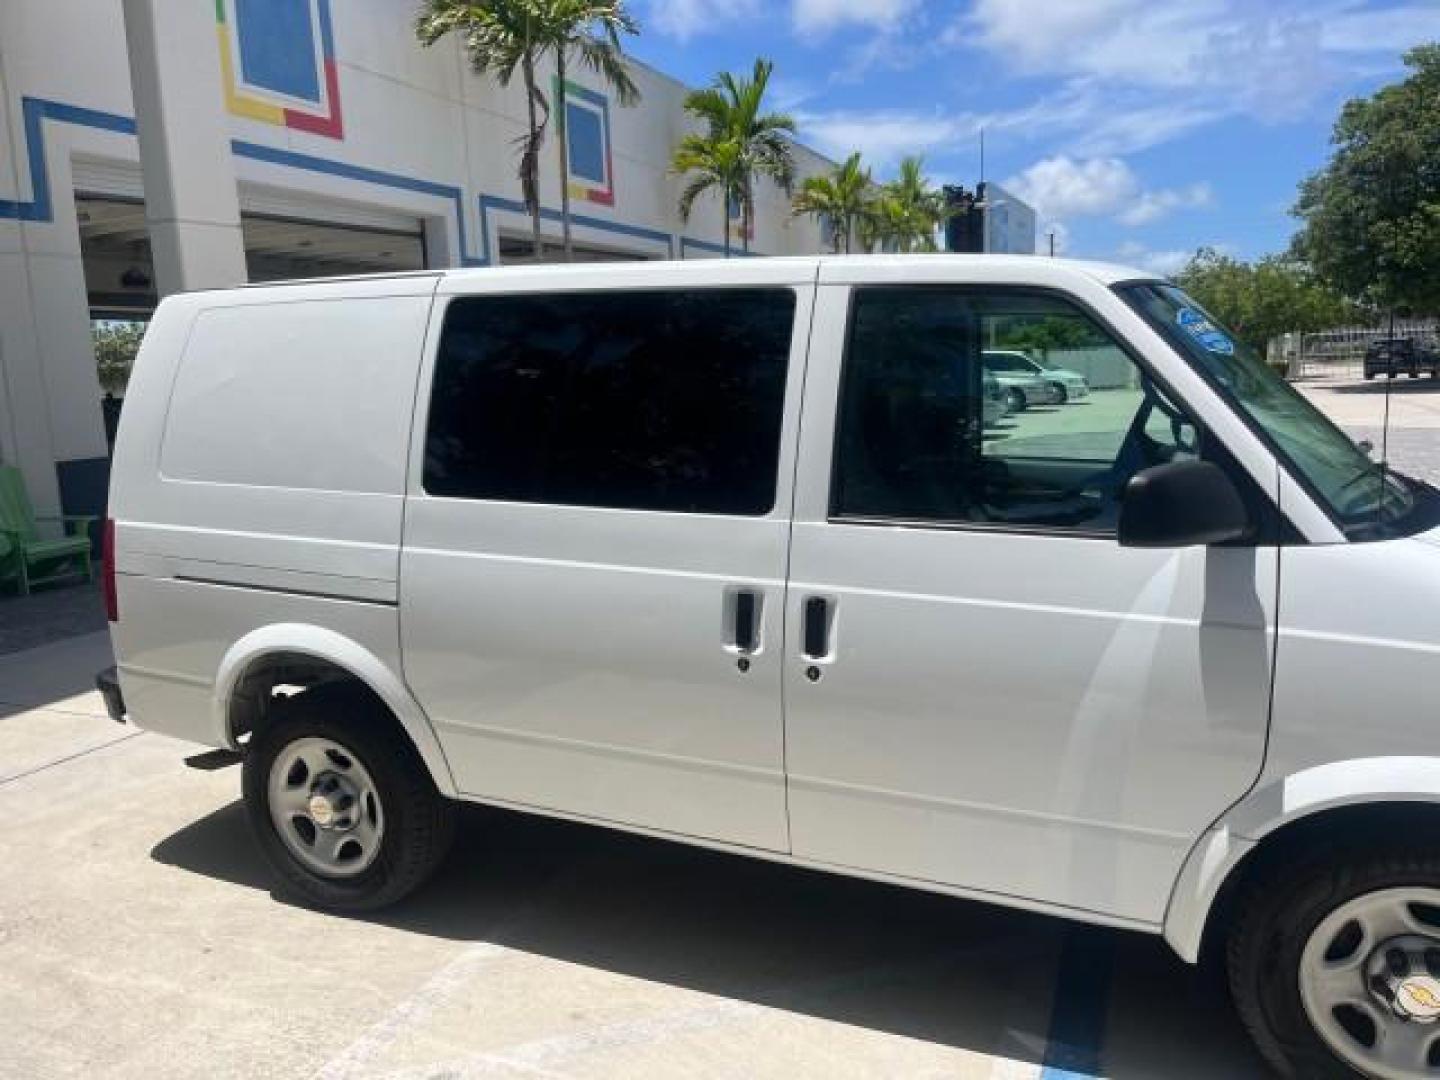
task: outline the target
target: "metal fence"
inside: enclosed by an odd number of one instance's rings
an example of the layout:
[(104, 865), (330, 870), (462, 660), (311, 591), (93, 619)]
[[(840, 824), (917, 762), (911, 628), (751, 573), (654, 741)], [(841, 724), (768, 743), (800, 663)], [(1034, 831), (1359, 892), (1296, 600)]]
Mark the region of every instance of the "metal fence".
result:
[[(1340, 328), (1313, 333), (1291, 333), (1272, 339), (1267, 350), (1270, 363), (1284, 367), (1289, 379), (1352, 379), (1362, 377), (1365, 351), (1371, 342), (1391, 335), (1391, 326), (1387, 321), (1377, 326)], [(1393, 333), (1395, 337), (1415, 338), (1433, 348), (1440, 337), (1440, 321), (1432, 319), (1395, 319)]]

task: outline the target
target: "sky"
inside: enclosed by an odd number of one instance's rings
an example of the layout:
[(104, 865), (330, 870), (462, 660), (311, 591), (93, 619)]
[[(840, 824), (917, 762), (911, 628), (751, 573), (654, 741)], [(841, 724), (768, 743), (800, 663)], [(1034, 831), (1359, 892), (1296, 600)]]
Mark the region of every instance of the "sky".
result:
[(770, 105), (797, 118), (802, 141), (837, 159), (859, 149), (879, 180), (887, 179), (904, 154), (923, 154), (931, 180), (973, 186), (981, 177), (979, 131), (985, 131), (984, 179), (1002, 184), (1037, 207), (1043, 248), (1052, 229), (1060, 252), (1172, 272), (1203, 244), (1247, 259), (1285, 250), (1297, 226), (1290, 214), (1300, 181), (1325, 163), (1334, 118), (1343, 102), (1403, 76), (1402, 54), (1411, 46), (1440, 38), (1440, 0), (740, 0), (630, 0), (643, 32), (626, 43), (629, 53), (693, 85), (707, 84), (718, 70), (749, 71), (757, 54), (775, 61)]

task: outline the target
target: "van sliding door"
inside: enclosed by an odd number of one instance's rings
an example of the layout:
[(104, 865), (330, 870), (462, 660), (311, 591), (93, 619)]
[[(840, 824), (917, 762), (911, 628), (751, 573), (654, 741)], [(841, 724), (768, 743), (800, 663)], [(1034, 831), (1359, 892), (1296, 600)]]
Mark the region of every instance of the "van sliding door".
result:
[(561, 270), (539, 291), (505, 278), (502, 291), (484, 292), (463, 276), (442, 284), (417, 419), (401, 569), (401, 626), (406, 678), (434, 723), (462, 792), (477, 797), (768, 849), (787, 850), (781, 697), (783, 596), (802, 373), (814, 280), (775, 280), (756, 265), (719, 270), (669, 268), (662, 287), (596, 290), (592, 273), (568, 291)]

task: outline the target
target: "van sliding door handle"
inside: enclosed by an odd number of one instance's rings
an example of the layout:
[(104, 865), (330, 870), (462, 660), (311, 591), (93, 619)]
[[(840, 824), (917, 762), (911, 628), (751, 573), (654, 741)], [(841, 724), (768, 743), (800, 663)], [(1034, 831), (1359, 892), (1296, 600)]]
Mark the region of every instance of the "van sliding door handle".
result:
[(829, 654), (830, 620), (830, 605), (828, 600), (822, 597), (809, 597), (803, 603), (803, 635), (802, 654), (804, 658), (813, 660), (825, 658)]
[(754, 590), (739, 590), (734, 595), (734, 647), (739, 651), (745, 653), (753, 653), (759, 646), (759, 596)]

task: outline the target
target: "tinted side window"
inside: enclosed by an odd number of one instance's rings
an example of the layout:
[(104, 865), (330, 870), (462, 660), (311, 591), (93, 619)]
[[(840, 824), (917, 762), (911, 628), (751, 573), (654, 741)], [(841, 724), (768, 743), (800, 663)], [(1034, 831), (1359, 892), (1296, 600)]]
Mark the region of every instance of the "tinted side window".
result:
[(426, 492), (440, 496), (683, 512), (764, 515), (774, 506), (785, 385), (796, 298), (787, 288), (470, 296), (453, 301), (446, 315), (432, 391), (424, 473)]
[[(1140, 469), (1199, 453), (1198, 430), (1106, 331), (1076, 307), (1048, 295), (1004, 290), (917, 287), (860, 289), (855, 293), (843, 380), (831, 508), (835, 516), (972, 523), (1107, 532), (1115, 529), (1123, 485)], [(1006, 351), (1044, 358), (1085, 378), (1085, 393), (1071, 399)], [(1026, 376), (1018, 381), (1002, 362), (1013, 359)]]

